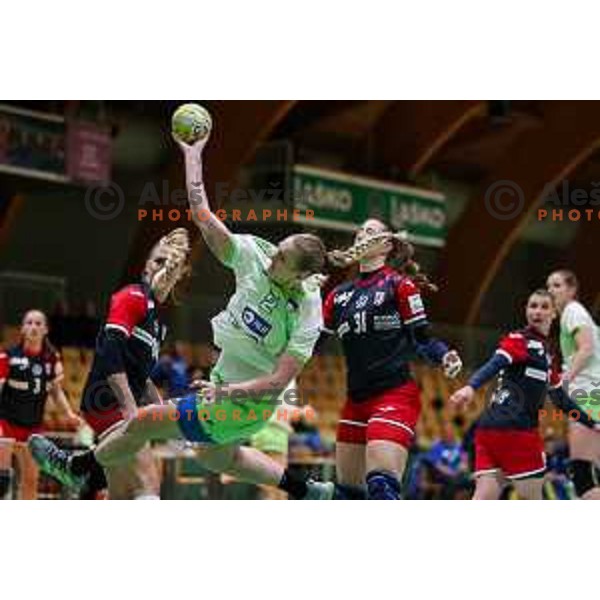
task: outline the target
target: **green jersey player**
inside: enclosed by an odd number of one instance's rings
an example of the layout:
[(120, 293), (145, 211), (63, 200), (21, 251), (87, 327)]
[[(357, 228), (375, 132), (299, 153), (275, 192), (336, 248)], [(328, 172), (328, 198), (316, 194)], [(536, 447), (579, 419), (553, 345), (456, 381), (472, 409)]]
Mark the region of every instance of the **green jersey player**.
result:
[[(597, 326), (588, 311), (577, 299), (579, 285), (576, 276), (569, 270), (560, 270), (553, 273), (548, 277), (547, 286), (553, 297), (557, 309), (560, 314), (560, 340), (564, 363), (564, 378), (568, 387), (568, 393), (584, 412), (594, 419), (600, 428), (600, 338)], [(600, 499), (600, 432), (570, 421), (569, 428), (570, 473), (578, 496), (583, 499)]]
[[(292, 474), (259, 450), (240, 445), (264, 427), (279, 409), (278, 418), (287, 418), (286, 411), (279, 408), (278, 398), (310, 358), (322, 327), (321, 299), (318, 286), (309, 284), (310, 277), (323, 269), (326, 259), (326, 249), (318, 237), (307, 234), (292, 235), (276, 246), (263, 239), (249, 235), (235, 235), (211, 212), (203, 183), (202, 157), (204, 141), (191, 146), (180, 143), (184, 155), (191, 213), (208, 247), (220, 262), (234, 272), (236, 289), (225, 310), (212, 320), (214, 342), (222, 351), (209, 381), (199, 382), (199, 392), (165, 405), (154, 405), (141, 408), (133, 418), (122, 424), (102, 438), (94, 452), (94, 460), (107, 467), (125, 462), (149, 441), (182, 438), (199, 443), (198, 458), (209, 469), (228, 473), (252, 483), (277, 486), (296, 498), (331, 498), (334, 485), (308, 482)], [(74, 465), (44, 439), (38, 438), (30, 445), (42, 469), (65, 481), (65, 472)], [(81, 464), (83, 459), (79, 456), (74, 464)]]

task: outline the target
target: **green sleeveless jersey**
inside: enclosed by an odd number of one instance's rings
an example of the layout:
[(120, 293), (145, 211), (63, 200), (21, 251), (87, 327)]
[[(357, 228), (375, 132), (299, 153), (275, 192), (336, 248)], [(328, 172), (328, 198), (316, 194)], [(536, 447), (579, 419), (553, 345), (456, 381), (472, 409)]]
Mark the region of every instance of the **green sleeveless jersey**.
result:
[(323, 326), (321, 299), (319, 290), (304, 283), (300, 290), (290, 291), (279, 286), (268, 277), (267, 270), (277, 250), (276, 246), (265, 240), (251, 235), (233, 235), (230, 255), (224, 263), (235, 272), (236, 290), (225, 310), (212, 320), (214, 342), (223, 351), (216, 368), (219, 379), (233, 383), (273, 373), (279, 358), (286, 353), (295, 357), (302, 363), (308, 362)]

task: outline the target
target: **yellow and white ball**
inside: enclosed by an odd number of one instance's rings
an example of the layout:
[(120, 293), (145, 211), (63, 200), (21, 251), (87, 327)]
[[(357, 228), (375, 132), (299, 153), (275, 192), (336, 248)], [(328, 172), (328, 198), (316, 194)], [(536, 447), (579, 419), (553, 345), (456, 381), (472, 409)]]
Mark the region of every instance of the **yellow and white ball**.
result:
[(185, 104), (178, 107), (172, 115), (171, 128), (172, 134), (177, 140), (189, 145), (205, 139), (210, 135), (212, 128), (212, 118), (207, 109), (197, 104)]

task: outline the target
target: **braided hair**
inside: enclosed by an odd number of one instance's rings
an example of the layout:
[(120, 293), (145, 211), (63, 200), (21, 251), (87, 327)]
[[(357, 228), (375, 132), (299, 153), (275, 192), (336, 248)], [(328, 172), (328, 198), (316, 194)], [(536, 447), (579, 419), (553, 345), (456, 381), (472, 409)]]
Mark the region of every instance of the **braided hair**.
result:
[[(389, 240), (392, 244), (392, 248), (386, 258), (386, 264), (402, 275), (410, 277), (417, 286), (422, 290), (428, 292), (437, 292), (438, 288), (421, 269), (420, 264), (414, 259), (415, 251), (413, 244), (399, 236), (394, 236)], [(329, 273), (338, 279), (341, 271), (347, 276), (342, 279), (349, 278), (356, 268), (356, 261), (343, 263), (342, 257), (348, 253), (348, 250), (344, 251), (335, 250), (328, 253), (327, 258), (328, 258), (327, 265)], [(378, 219), (374, 219), (383, 226), (383, 233), (393, 233), (392, 228), (385, 223)]]

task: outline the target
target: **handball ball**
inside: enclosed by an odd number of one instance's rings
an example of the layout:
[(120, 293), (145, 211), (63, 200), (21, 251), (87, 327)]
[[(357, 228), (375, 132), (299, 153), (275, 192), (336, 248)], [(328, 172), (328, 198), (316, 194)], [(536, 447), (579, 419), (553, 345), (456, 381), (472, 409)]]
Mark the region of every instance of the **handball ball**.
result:
[(172, 117), (171, 127), (173, 136), (179, 141), (192, 146), (196, 142), (207, 138), (210, 134), (212, 127), (212, 119), (210, 113), (203, 107), (197, 104), (184, 104), (177, 108)]

